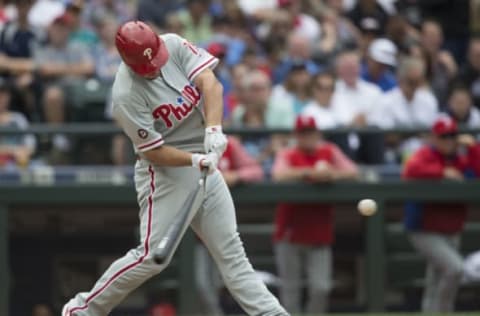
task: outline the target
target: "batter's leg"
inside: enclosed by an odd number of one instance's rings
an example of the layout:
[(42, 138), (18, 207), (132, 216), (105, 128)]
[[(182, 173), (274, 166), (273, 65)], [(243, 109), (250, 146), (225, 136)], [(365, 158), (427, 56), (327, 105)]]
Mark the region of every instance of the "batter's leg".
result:
[(449, 312), (453, 311), (456, 296), (463, 272), (463, 260), (455, 246), (454, 240), (458, 238), (439, 234), (429, 233), (415, 233), (410, 236), (413, 245), (427, 260), (434, 268), (440, 272), (439, 278), (437, 281), (437, 286), (432, 304), (432, 312)]
[[(163, 270), (168, 264), (172, 256), (162, 266), (153, 262), (151, 255), (152, 249), (157, 246), (183, 202), (182, 200), (195, 185), (190, 179), (199, 179), (199, 173), (190, 176), (189, 180), (177, 184), (169, 180), (168, 174), (162, 173), (162, 169), (147, 166), (136, 171), (135, 179), (140, 209), (140, 227), (141, 243), (137, 248), (130, 251), (123, 257), (114, 262), (97, 282), (91, 291), (77, 295), (65, 305), (62, 316), (105, 316), (131, 292), (152, 276)], [(198, 199), (197, 203), (198, 207), (202, 201)], [(182, 232), (189, 226), (187, 222)], [(180, 240), (177, 240), (177, 247)]]
[(275, 246), (275, 257), (277, 269), (281, 281), (280, 290), (280, 298), (282, 303), (287, 311), (293, 314), (301, 313), (302, 293), (302, 266), (303, 268), (301, 252), (301, 246), (283, 241), (277, 243)]
[(309, 294), (307, 309), (307, 313), (314, 314), (325, 313), (328, 308), (328, 296), (332, 287), (332, 259), (331, 248), (328, 246), (323, 246), (321, 247), (311, 247), (307, 254), (307, 274)]
[(281, 306), (278, 301), (256, 275), (247, 257), (238, 233), (233, 202), (229, 191), (219, 171), (217, 171), (207, 178), (207, 197), (202, 207), (192, 221), (192, 227), (210, 251), (220, 271), (225, 284), (233, 296), (248, 315), (255, 316), (281, 316), (289, 314)]
[(198, 242), (195, 248), (195, 276), (198, 293), (204, 304), (208, 315), (223, 315), (223, 313), (220, 306), (218, 288), (215, 279), (216, 275), (218, 274), (216, 270), (215, 264), (208, 251), (204, 245)]

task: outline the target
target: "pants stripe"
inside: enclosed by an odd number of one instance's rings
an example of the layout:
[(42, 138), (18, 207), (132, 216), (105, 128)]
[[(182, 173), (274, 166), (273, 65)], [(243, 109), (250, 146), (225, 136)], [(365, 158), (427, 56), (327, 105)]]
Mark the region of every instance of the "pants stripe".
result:
[(149, 167), (149, 171), (151, 178), (150, 187), (151, 191), (148, 198), (148, 215), (147, 232), (146, 237), (144, 243), (144, 253), (138, 260), (131, 264), (121, 269), (115, 274), (99, 289), (95, 292), (90, 295), (86, 300), (84, 305), (80, 307), (76, 307), (69, 310), (67, 308), (66, 316), (73, 316), (72, 313), (78, 311), (87, 309), (90, 302), (99, 295), (112, 283), (119, 277), (126, 272), (142, 263), (149, 253), (149, 246), (151, 231), (153, 203), (153, 196), (155, 189), (155, 177), (154, 171), (151, 165)]

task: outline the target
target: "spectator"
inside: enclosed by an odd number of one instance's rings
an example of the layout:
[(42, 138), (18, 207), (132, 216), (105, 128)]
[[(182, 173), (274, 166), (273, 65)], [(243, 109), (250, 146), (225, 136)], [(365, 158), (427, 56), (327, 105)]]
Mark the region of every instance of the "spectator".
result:
[(450, 93), (448, 100), (446, 112), (458, 125), (462, 125), (469, 128), (480, 128), (480, 110), (474, 107), (473, 104), (472, 98), (467, 88), (460, 86), (454, 87)]
[[(102, 18), (96, 21), (96, 29), (100, 39), (100, 43), (96, 44), (92, 51), (92, 55), (95, 65), (95, 77), (99, 80), (101, 84), (111, 86), (115, 78), (116, 72), (121, 62), (121, 59), (115, 45), (115, 37), (118, 26), (115, 17), (109, 15), (104, 12)], [(110, 119), (112, 118), (111, 109), (111, 96), (109, 91), (106, 102), (105, 114), (106, 118)], [(126, 137), (123, 135), (115, 135), (115, 137)]]
[(421, 128), (430, 127), (435, 120), (438, 114), (438, 103), (435, 97), (428, 87), (425, 81), (425, 65), (421, 59), (409, 57), (403, 60), (399, 66), (397, 71), (398, 87), (386, 93), (380, 101), (379, 108), (375, 115), (375, 123), (382, 128), (387, 129), (398, 127), (406, 127)]
[(301, 114), (305, 116), (313, 117), (316, 123), (317, 129), (329, 129), (337, 127), (339, 124), (331, 107), (332, 97), (335, 90), (335, 78), (333, 74), (329, 73), (320, 73), (313, 77), (312, 82), (312, 90), (313, 100), (305, 106)]
[(193, 43), (199, 45), (207, 43), (211, 38), (213, 33), (211, 27), (211, 19), (208, 10), (209, 0), (187, 0), (187, 4), (186, 8), (178, 12), (178, 17), (183, 26), (181, 36)]
[[(218, 166), (228, 186), (231, 187), (241, 183), (251, 183), (259, 181), (263, 179), (263, 172), (259, 164), (250, 156), (237, 138), (229, 136), (227, 148), (220, 160)], [(219, 273), (215, 267), (214, 263), (206, 248), (201, 243), (197, 243), (195, 251), (195, 276), (197, 289), (206, 309), (206, 314), (211, 315), (223, 315), (218, 296), (218, 289), (217, 282)]]
[(473, 97), (474, 104), (477, 108), (480, 107), (480, 38), (475, 37), (470, 40), (468, 51), (467, 60), (461, 69), (459, 75), (458, 80), (469, 88), (470, 92)]
[[(287, 46), (293, 25), (293, 21), (289, 13), (284, 10), (281, 10), (271, 17), (269, 21), (260, 26), (257, 35), (262, 42), (261, 43), (265, 51), (272, 68), (274, 68), (287, 60), (284, 56), (288, 53)], [(279, 76), (278, 81), (280, 81), (283, 75), (281, 69), (276, 76)]]
[(227, 121), (231, 121), (233, 113), (238, 104), (243, 104), (245, 101), (244, 97), (245, 95), (243, 87), (243, 83), (244, 79), (249, 72), (249, 68), (244, 64), (240, 63), (232, 67), (231, 71), (232, 85), (231, 91), (225, 96), (225, 102), (226, 111), (228, 112), (229, 116)]
[[(0, 167), (10, 167), (15, 166), (24, 167), (28, 164), (36, 146), (35, 138), (31, 135), (21, 135), (6, 135), (0, 136)], [(22, 130), (27, 129), (29, 124), (25, 116), (18, 112), (10, 111), (9, 107), (11, 99), (11, 91), (9, 86), (5, 79), (0, 79), (0, 127), (9, 127)]]
[(440, 24), (434, 21), (428, 20), (422, 24), (421, 35), (421, 44), (422, 54), (426, 64), (427, 70), (426, 76), (439, 103), (445, 103), (450, 82), (457, 75), (458, 67), (452, 55), (447, 50), (442, 50), (443, 38), (443, 33)]
[(98, 41), (98, 37), (96, 33), (86, 28), (82, 24), (82, 14), (85, 6), (84, 0), (67, 0), (66, 6), (65, 13), (69, 15), (71, 19), (70, 26), (72, 30), (71, 31), (69, 40), (73, 43), (79, 43), (84, 45), (88, 48), (92, 48)]
[(281, 10), (286, 10), (290, 14), (293, 21), (295, 21), (293, 28), (293, 33), (307, 39), (310, 42), (315, 42), (320, 38), (321, 32), (320, 24), (311, 16), (301, 11), (302, 7), (302, 1), (296, 0), (277, 0), (278, 6)]
[(377, 3), (377, 0), (358, 0), (355, 6), (348, 12), (348, 16), (351, 21), (361, 30), (365, 32), (373, 32), (380, 36), (385, 27), (388, 19), (388, 14), (381, 5)]
[(84, 10), (85, 14), (84, 15), (87, 22), (94, 25), (98, 24), (100, 18), (107, 15), (114, 17), (119, 25), (127, 21), (134, 19), (136, 12), (136, 8), (131, 1), (127, 0), (91, 0), (86, 3), (86, 5)]
[(225, 64), (230, 67), (232, 67), (240, 62), (247, 47), (245, 39), (243, 37), (243, 33), (237, 31), (229, 18), (224, 16), (220, 16), (212, 18), (212, 30), (211, 43), (217, 43), (222, 44), (225, 48)]
[(358, 31), (349, 20), (342, 16), (340, 12), (334, 9), (326, 8), (321, 15), (322, 35), (320, 41), (314, 47), (313, 59), (319, 64), (328, 67), (334, 64), (335, 59), (338, 54), (344, 50), (349, 49), (355, 49), (359, 46), (360, 40), (360, 35)]
[(278, 84), (283, 83), (287, 78), (293, 66), (302, 62), (304, 63), (306, 69), (311, 76), (319, 72), (321, 69), (312, 59), (312, 43), (305, 37), (296, 34), (292, 34), (288, 37), (287, 48), (287, 55), (281, 62), (273, 71), (273, 83)]
[(138, 20), (143, 21), (152, 25), (159, 29), (165, 28), (166, 24), (166, 17), (170, 14), (178, 10), (183, 5), (184, 1), (174, 0), (139, 0), (138, 3), (137, 16)]
[(370, 45), (368, 49), (368, 54), (365, 62), (362, 66), (361, 74), (362, 78), (368, 82), (375, 84), (383, 91), (387, 91), (392, 89), (397, 86), (395, 75), (390, 69), (396, 66), (397, 49), (391, 41), (387, 39), (375, 39)]
[[(408, 202), (405, 207), (405, 223), (406, 229), (409, 233), (409, 238), (414, 248), (426, 259), (428, 264), (422, 306), (422, 311), (430, 313), (449, 313), (453, 311), (456, 294), (463, 272), (463, 260), (459, 250), (460, 234), (463, 228), (467, 212), (466, 204), (460, 202), (452, 203), (430, 203)], [(402, 173), (403, 178), (408, 180), (415, 179), (422, 179), (463, 181), (469, 172), (468, 158), (463, 155), (459, 154), (457, 139), (457, 127), (455, 122), (447, 117), (442, 117), (435, 121), (432, 130), (432, 142), (418, 150), (408, 161)]]
[(53, 21), (57, 17), (63, 13), (65, 9), (63, 1), (53, 0), (36, 0), (29, 14), (29, 21), (31, 25), (35, 28), (42, 29), (46, 29)]
[(13, 16), (15, 12), (14, 8), (12, 11), (12, 7), (11, 4), (7, 3), (7, 1), (2, 1), (0, 5), (0, 25), (2, 25), (12, 19), (12, 14)]
[(267, 113), (267, 124), (272, 127), (291, 128), (294, 124), (296, 116), (301, 113), (304, 107), (310, 100), (310, 85), (311, 77), (308, 71), (308, 64), (302, 61), (298, 61), (291, 64), (286, 80), (282, 84), (278, 84), (273, 88), (269, 107)]
[(360, 58), (357, 52), (345, 52), (337, 57), (336, 69), (338, 78), (336, 83), (335, 92), (333, 97), (332, 106), (338, 121), (344, 126), (363, 127), (371, 124), (371, 116), (375, 109), (375, 105), (382, 94), (381, 90), (376, 85), (367, 82), (360, 77)]
[[(262, 72), (258, 70), (254, 70), (245, 75), (242, 84), (242, 92), (244, 96), (245, 103), (237, 106), (232, 114), (232, 127), (248, 127), (253, 128), (272, 127), (268, 121), (267, 110), (270, 106), (271, 84), (270, 79)], [(274, 155), (283, 145), (285, 140), (281, 137), (273, 134), (272, 137), (266, 136), (252, 136), (243, 138), (242, 142), (247, 152), (259, 162), (263, 169), (265, 174), (269, 176)]]
[(394, 43), (398, 50), (401, 55), (409, 55), (411, 46), (418, 43), (420, 35), (418, 31), (411, 25), (407, 21), (406, 16), (398, 14), (390, 17), (387, 23), (385, 37), (389, 39)]
[[(44, 47), (37, 50), (34, 57), (35, 67), (37, 72), (45, 86), (42, 100), (44, 117), (47, 122), (53, 124), (65, 123), (67, 116), (66, 99), (65, 88), (80, 81), (93, 74), (94, 70), (94, 64), (91, 59), (91, 57), (83, 46), (68, 41), (70, 33), (71, 17), (67, 14), (63, 14), (54, 20), (48, 30), (48, 35), (49, 43)], [(52, 162), (58, 161), (59, 163), (65, 161), (65, 155), (70, 146), (69, 142), (64, 135), (58, 134), (53, 137), (53, 151)]]
[[(353, 127), (360, 128), (373, 125), (375, 112), (377, 108), (378, 99), (382, 96), (382, 91), (375, 85), (360, 78), (360, 57), (357, 52), (352, 51), (345, 52), (338, 56), (336, 63), (336, 70), (338, 78), (335, 87), (335, 91), (332, 100), (332, 108), (337, 121), (341, 125), (348, 127)], [(335, 141), (351, 157), (358, 161), (366, 163), (383, 163), (383, 137), (380, 135), (358, 135), (354, 133), (350, 133), (347, 135), (337, 135)]]
[(472, 1), (468, 0), (454, 0), (426, 1), (416, 0), (415, 5), (419, 7), (424, 18), (434, 17), (443, 28), (445, 33), (445, 39), (444, 47), (454, 55), (457, 62), (463, 60), (466, 52), (466, 46), (470, 35), (471, 17), (471, 5)]
[(256, 182), (262, 180), (264, 175), (260, 165), (248, 153), (237, 138), (230, 136), (229, 135), (227, 148), (223, 155), (219, 161), (218, 167), (222, 174), (228, 186), (232, 187), (238, 184)]
[(108, 84), (113, 83), (117, 69), (121, 62), (121, 59), (115, 46), (115, 36), (118, 25), (115, 18), (112, 16), (105, 14), (102, 18), (98, 20), (98, 24), (96, 26), (100, 41), (93, 49), (93, 57), (95, 64), (95, 76), (102, 82)]
[(14, 76), (12, 91), (13, 105), (12, 110), (21, 112), (31, 120), (37, 113), (35, 106), (34, 90), (33, 86), (34, 82), (34, 78), (33, 74), (30, 70), (34, 51), (38, 46), (42, 36), (35, 28), (31, 26), (28, 20), (28, 15), (31, 10), (33, 4), (33, 0), (22, 0), (16, 2), (17, 15), (17, 19), (6, 23), (2, 27), (0, 31), (0, 51), (2, 56), (0, 58), (0, 69), (2, 70), (4, 78), (10, 78)]
[(355, 5), (346, 15), (361, 32), (360, 48), (362, 55), (366, 55), (366, 50), (374, 39), (378, 37), (383, 36), (388, 19), (388, 15), (384, 8), (375, 0), (358, 0)]
[[(331, 247), (334, 237), (334, 217), (332, 204), (304, 204), (282, 203), (277, 206), (274, 237), (277, 268), (281, 279), (280, 296), (285, 308), (292, 314), (301, 313), (302, 274), (305, 269), (308, 291), (308, 301), (306, 312), (313, 314), (326, 312), (328, 308), (328, 296), (332, 286), (332, 262)], [(297, 143), (295, 147), (285, 149), (278, 153), (272, 172), (272, 176), (275, 182), (298, 181), (305, 181), (311, 183), (322, 183), (355, 178), (358, 173), (356, 166), (333, 144), (322, 141), (313, 118), (306, 116), (300, 116), (296, 119), (295, 128), (295, 136)]]
[(245, 95), (245, 102), (236, 106), (232, 114), (232, 126), (237, 127), (263, 127), (267, 125), (266, 116), (266, 112), (271, 94), (271, 83), (269, 78), (262, 72), (258, 70), (254, 70), (247, 73), (243, 76), (241, 84), (242, 84), (241, 89)]

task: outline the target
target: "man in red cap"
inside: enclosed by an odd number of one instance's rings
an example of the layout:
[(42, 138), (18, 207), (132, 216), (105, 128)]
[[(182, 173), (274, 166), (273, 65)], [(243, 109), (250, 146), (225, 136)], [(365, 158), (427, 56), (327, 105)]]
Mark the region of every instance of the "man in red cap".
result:
[[(462, 276), (463, 268), (463, 260), (459, 250), (460, 234), (463, 228), (467, 212), (467, 206), (463, 203), (430, 203), (408, 202), (405, 207), (405, 214), (404, 223), (413, 247), (426, 259), (428, 263), (422, 307), (423, 312), (452, 312), (458, 287)], [(431, 143), (421, 148), (407, 161), (402, 175), (404, 179), (421, 179), (462, 181), (467, 177), (473, 176), (472, 167), (467, 155), (460, 153), (457, 135), (458, 131), (456, 123), (449, 117), (445, 116), (437, 119), (433, 126), (431, 136)]]
[(135, 168), (135, 183), (140, 211), (140, 245), (113, 263), (95, 285), (90, 292), (77, 294), (63, 309), (63, 316), (105, 316), (131, 292), (145, 281), (163, 270), (171, 260), (173, 253), (169, 253), (165, 263), (155, 264), (152, 255), (180, 210), (186, 198), (198, 186), (202, 170), (208, 171), (204, 190), (200, 190), (193, 200), (188, 219), (182, 226), (182, 235), (190, 225), (209, 250), (233, 296), (249, 315), (284, 316), (288, 314), (255, 274), (247, 258), (238, 234), (233, 202), (228, 188), (221, 174), (217, 169), (218, 162), (227, 147), (227, 138), (222, 132), (222, 87), (212, 71), (218, 60), (203, 49), (198, 48), (176, 34), (164, 34), (159, 36), (145, 23), (134, 21), (121, 25), (116, 35), (116, 45), (123, 61), (118, 70), (112, 90), (113, 116), (133, 143), (138, 158)]
[[(293, 314), (301, 313), (301, 296), (303, 285), (302, 278), (303, 270), (306, 270), (309, 299), (305, 312), (313, 314), (325, 312), (328, 304), (327, 300), (331, 286), (332, 264), (331, 247), (334, 237), (334, 230), (333, 205), (329, 204), (307, 203), (282, 203), (277, 206), (274, 237), (278, 272), (281, 279), (280, 297), (286, 309)], [(322, 140), (320, 132), (317, 130), (314, 118), (307, 116), (300, 116), (296, 119), (295, 130), (296, 146), (283, 150), (277, 155), (272, 172), (273, 179), (278, 182), (287, 181), (303, 181), (311, 183), (322, 183), (355, 178), (358, 173), (357, 168), (353, 162), (343, 154), (337, 146)]]

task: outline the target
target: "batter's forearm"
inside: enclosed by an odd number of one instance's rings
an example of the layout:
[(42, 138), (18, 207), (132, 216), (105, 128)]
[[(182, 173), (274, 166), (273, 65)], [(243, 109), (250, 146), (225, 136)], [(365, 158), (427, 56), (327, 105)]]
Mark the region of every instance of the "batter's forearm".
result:
[(195, 83), (202, 93), (204, 98), (205, 110), (206, 126), (217, 126), (222, 124), (223, 112), (223, 87), (217, 79), (214, 74), (210, 69), (206, 69), (200, 74), (195, 78)]
[(188, 152), (177, 149), (171, 146), (165, 145), (161, 146), (145, 152), (143, 154), (145, 158), (155, 165), (173, 167), (192, 166), (192, 154)]

